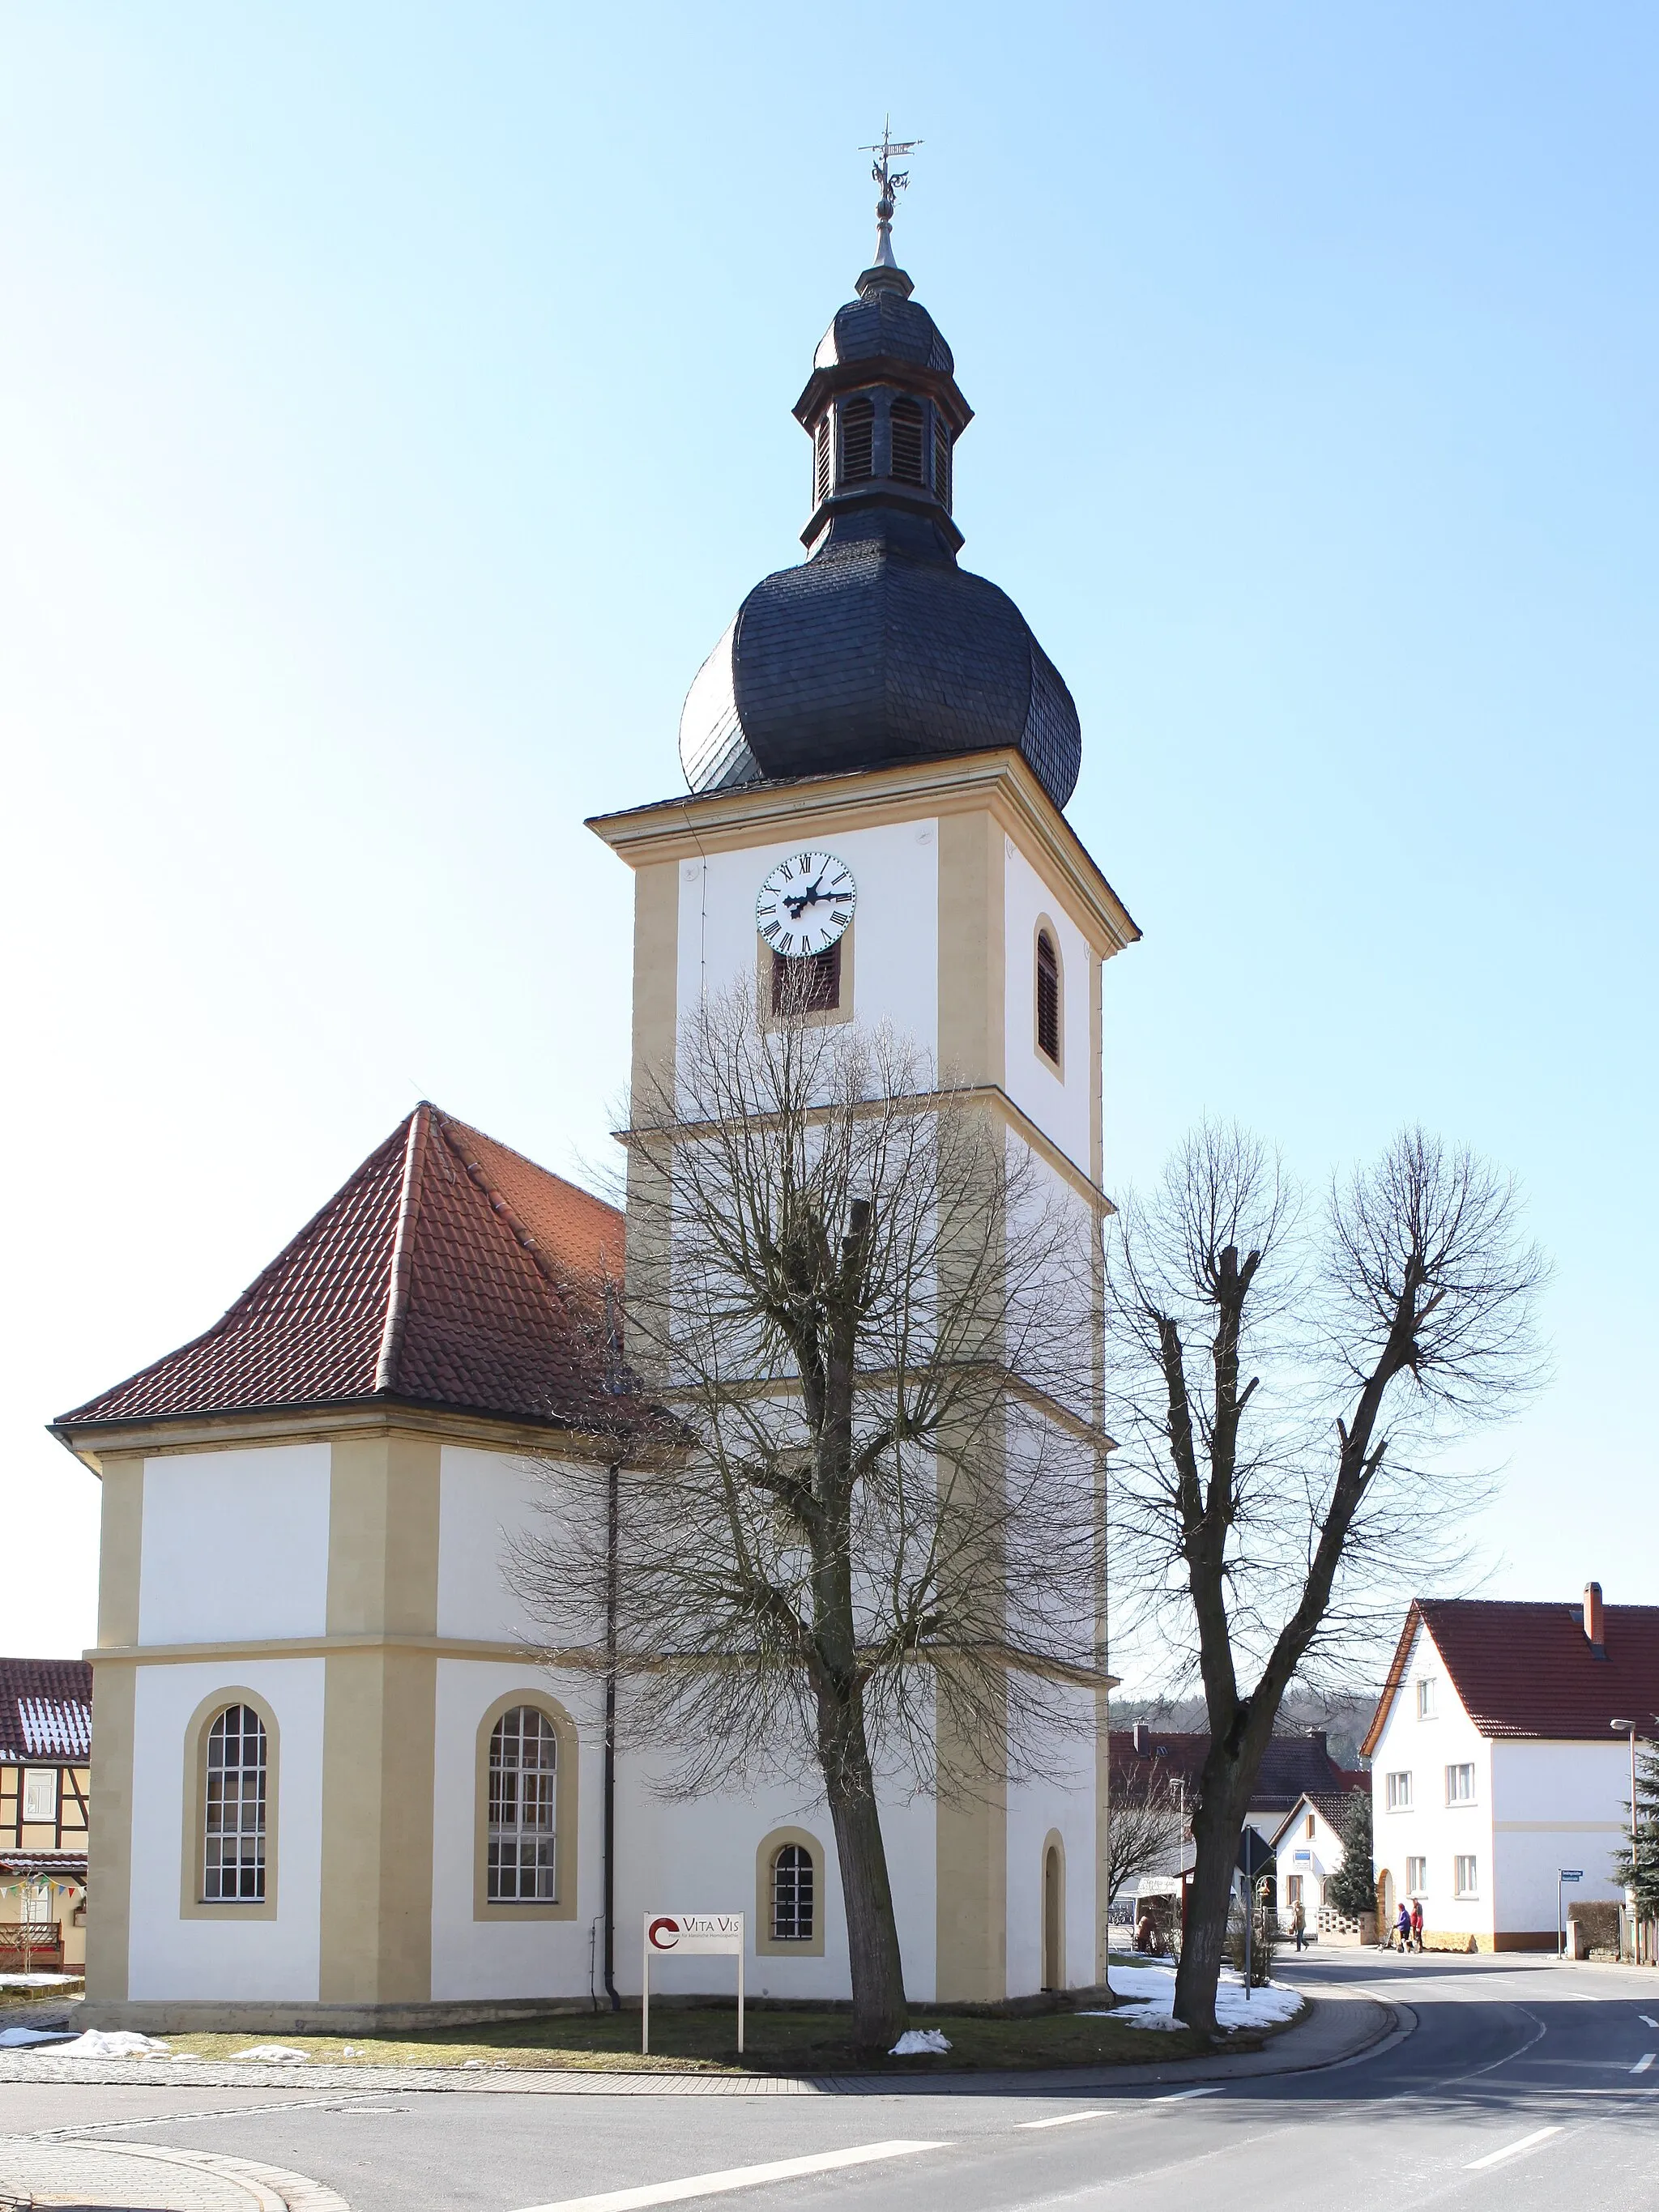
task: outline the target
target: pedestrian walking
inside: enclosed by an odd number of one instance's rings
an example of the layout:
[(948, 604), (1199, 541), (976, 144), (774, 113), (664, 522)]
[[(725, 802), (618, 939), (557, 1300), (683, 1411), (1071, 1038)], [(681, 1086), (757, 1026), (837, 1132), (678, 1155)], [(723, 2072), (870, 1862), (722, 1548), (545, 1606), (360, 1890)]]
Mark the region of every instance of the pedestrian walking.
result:
[(1399, 1950), (1403, 1954), (1408, 1953), (1411, 1946), (1412, 1923), (1411, 1911), (1402, 1900), (1395, 1925), (1395, 1931)]
[(1299, 1954), (1304, 1948), (1306, 1921), (1305, 1910), (1302, 1900), (1298, 1899), (1294, 1907), (1292, 1919), (1295, 1949)]
[(1412, 1947), (1418, 1953), (1422, 1953), (1425, 1924), (1421, 1899), (1413, 1899), (1411, 1911)]

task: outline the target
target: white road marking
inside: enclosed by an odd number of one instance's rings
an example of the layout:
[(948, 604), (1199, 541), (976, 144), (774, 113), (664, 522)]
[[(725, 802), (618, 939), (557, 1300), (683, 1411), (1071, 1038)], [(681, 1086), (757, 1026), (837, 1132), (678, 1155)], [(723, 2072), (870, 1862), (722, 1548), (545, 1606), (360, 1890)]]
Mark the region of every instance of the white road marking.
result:
[(1652, 2027), (1659, 2027), (1659, 2021), (1646, 2015), (1639, 2015), (1642, 2023)]
[(1492, 2167), (1528, 2150), (1562, 2130), (1560, 2125), (1550, 2125), (1536, 2130), (1510, 2144), (1468, 2163), (1463, 2170), (1474, 2171)]
[(1641, 2074), (1646, 2071), (1653, 2065), (1656, 2054), (1653, 2052), (1647, 2052), (1629, 2069), (1633, 2075)]
[(1182, 2101), (1222, 2094), (1223, 2084), (1212, 2087), (1202, 2087), (1176, 2093), (1170, 2093), (1150, 2100), (1154, 2103)]
[(527, 2209), (527, 2212), (639, 2212), (644, 2209), (758, 2185), (762, 2184), (949, 2147), (945, 2142), (895, 2139), (839, 2150), (709, 2172), (665, 2183), (589, 2195)]
[(1045, 2129), (1073, 2124), (1107, 2116), (1104, 2108), (1085, 2111), (1018, 2124), (1019, 2128), (1026, 2130)]

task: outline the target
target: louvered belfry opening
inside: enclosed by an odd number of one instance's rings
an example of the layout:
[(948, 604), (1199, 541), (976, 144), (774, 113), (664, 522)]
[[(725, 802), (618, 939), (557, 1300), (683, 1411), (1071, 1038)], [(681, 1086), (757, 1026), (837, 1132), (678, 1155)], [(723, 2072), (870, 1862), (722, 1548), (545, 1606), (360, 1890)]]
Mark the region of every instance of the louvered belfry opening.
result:
[(924, 484), (924, 413), (920, 403), (907, 398), (894, 398), (890, 410), (890, 474), (894, 480), (920, 486)]
[(841, 1005), (842, 943), (839, 939), (820, 954), (790, 958), (775, 951), (772, 955), (771, 1009), (774, 1016), (834, 1011)]
[(868, 481), (873, 475), (874, 404), (868, 397), (856, 397), (843, 402), (841, 408), (842, 482)]
[(949, 511), (952, 501), (951, 472), (952, 450), (949, 428), (941, 414), (935, 410), (933, 431), (933, 487), (935, 495)]
[(1054, 945), (1047, 930), (1038, 934), (1036, 954), (1036, 1009), (1037, 1040), (1040, 1049), (1057, 1065), (1060, 1058), (1060, 1017), (1058, 961)]
[(828, 495), (830, 489), (832, 471), (832, 423), (830, 413), (827, 409), (817, 423), (815, 439), (814, 504), (820, 504)]

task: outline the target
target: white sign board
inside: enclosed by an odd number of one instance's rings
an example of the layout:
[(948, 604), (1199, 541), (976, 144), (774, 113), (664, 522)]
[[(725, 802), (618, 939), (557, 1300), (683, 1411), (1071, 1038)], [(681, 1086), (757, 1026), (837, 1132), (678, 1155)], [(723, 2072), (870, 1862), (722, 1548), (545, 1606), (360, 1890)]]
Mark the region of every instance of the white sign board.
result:
[(744, 1948), (744, 1917), (741, 1914), (681, 1913), (646, 1915), (645, 1940), (647, 1949), (661, 1954), (672, 1954), (683, 1955), (741, 1954)]
[(653, 1957), (735, 1955), (738, 1960), (737, 1977), (738, 2022), (737, 2049), (740, 2056), (744, 2050), (744, 1963), (745, 1921), (743, 1913), (655, 1913), (644, 1915), (642, 1953), (642, 2055), (648, 2055), (650, 1982)]

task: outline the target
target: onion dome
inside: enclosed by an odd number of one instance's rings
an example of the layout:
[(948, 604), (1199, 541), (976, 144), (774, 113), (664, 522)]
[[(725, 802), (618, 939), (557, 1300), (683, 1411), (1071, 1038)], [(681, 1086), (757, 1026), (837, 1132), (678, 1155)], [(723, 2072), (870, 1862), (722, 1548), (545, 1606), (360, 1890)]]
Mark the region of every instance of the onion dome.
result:
[(957, 383), (951, 350), (893, 258), (884, 220), (879, 253), (817, 347), (811, 375), (793, 410), (813, 444), (812, 515), (802, 534), (810, 557), (757, 584), (692, 684), (680, 720), (680, 758), (693, 791), (846, 772), (1010, 747), (1021, 752), (1058, 808), (1071, 796), (1080, 767), (1080, 726), (1073, 697), (1012, 599), (995, 585), (957, 565), (963, 538), (952, 517), (955, 445), (973, 416)]

